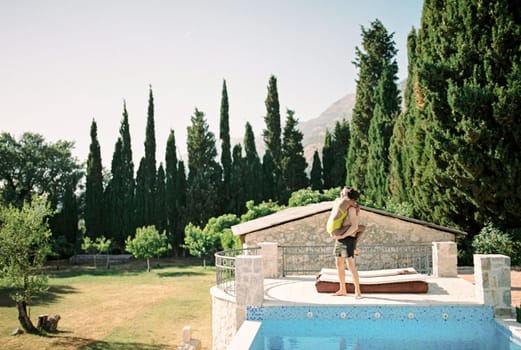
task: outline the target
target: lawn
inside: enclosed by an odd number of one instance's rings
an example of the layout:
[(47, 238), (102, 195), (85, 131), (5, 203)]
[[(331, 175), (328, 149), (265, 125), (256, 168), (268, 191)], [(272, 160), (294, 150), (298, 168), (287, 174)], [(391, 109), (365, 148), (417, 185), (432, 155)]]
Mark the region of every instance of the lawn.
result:
[(56, 266), (49, 266), (47, 272), (49, 276), (49, 291), (32, 305), (30, 309), (31, 318), (35, 326), (39, 314), (61, 315), (57, 332), (41, 336), (25, 334), (11, 337), (11, 332), (19, 326), (15, 304), (8, 298), (9, 290), (0, 285), (0, 349), (21, 349), (25, 350), (56, 349), (60, 350), (81, 349), (176, 349), (182, 339), (182, 330), (184, 326), (191, 325), (193, 338), (201, 339), (203, 349), (210, 350), (212, 341), (211, 298), (209, 290), (215, 283), (215, 268), (211, 267), (203, 268), (198, 260), (172, 259), (160, 261), (157, 267), (157, 261), (151, 261), (152, 271), (146, 273), (146, 262), (137, 260), (130, 263), (114, 265), (109, 269), (102, 267), (68, 266), (62, 263), (58, 270)]

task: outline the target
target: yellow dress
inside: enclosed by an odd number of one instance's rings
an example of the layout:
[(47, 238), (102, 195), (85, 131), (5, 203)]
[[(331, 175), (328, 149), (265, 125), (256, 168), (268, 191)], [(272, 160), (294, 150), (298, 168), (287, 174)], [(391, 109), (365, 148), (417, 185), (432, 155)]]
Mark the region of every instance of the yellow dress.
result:
[(331, 235), (333, 231), (342, 227), (342, 224), (344, 220), (347, 216), (349, 211), (345, 211), (340, 207), (338, 208), (342, 215), (340, 215), (337, 219), (329, 220), (328, 219), (327, 226), (327, 232)]

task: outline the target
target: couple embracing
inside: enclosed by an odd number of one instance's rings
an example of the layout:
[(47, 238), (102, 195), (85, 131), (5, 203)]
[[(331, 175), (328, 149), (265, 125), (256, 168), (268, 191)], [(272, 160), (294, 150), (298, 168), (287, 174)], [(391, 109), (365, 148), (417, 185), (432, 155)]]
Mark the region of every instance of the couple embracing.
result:
[(355, 290), (355, 299), (361, 299), (361, 295), (358, 271), (356, 269), (354, 256), (358, 254), (357, 243), (366, 227), (359, 224), (359, 213), (360, 209), (357, 202), (359, 198), (359, 192), (348, 187), (344, 187), (341, 192), (340, 197), (336, 199), (332, 210), (327, 222), (327, 231), (335, 240), (334, 252), (340, 285), (339, 290), (333, 295), (340, 296), (347, 295), (345, 280), (345, 276), (344, 259), (347, 263), (348, 267), (351, 272)]

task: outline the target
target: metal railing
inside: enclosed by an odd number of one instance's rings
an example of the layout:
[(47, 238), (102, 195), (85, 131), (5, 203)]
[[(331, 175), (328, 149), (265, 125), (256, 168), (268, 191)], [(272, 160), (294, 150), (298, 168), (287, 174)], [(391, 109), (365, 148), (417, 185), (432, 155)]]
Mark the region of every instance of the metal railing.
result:
[(222, 251), (215, 253), (216, 275), (216, 286), (231, 295), (235, 296), (235, 264), (236, 256), (243, 255), (257, 255), (260, 248), (258, 247), (254, 247), (252, 248), (238, 249), (232, 250)]
[[(421, 274), (432, 275), (432, 243), (422, 243), (421, 244), (393, 245), (359, 245), (360, 255), (355, 259), (358, 270), (374, 270), (413, 267)], [(282, 276), (295, 275), (305, 275), (316, 274), (323, 268), (335, 268), (335, 263), (332, 244), (307, 246), (279, 246), (279, 271)], [(223, 251), (215, 253), (216, 275), (216, 286), (231, 295), (235, 296), (235, 260), (238, 255), (258, 255), (260, 247)]]
[[(358, 270), (374, 270), (413, 267), (420, 273), (432, 275), (432, 243), (420, 243), (422, 244), (392, 245), (359, 245), (360, 255), (355, 259)], [(333, 256), (333, 245), (317, 245), (313, 246), (280, 246), (280, 257), (282, 269), (281, 276), (311, 274), (318, 273), (321, 268), (335, 268), (335, 260)]]

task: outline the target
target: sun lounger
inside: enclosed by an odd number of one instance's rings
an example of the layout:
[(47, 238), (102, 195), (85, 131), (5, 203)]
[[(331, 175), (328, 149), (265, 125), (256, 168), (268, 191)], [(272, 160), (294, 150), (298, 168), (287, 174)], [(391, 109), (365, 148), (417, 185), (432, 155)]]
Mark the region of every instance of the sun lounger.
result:
[[(413, 268), (407, 268), (403, 269), (394, 269), (366, 271), (359, 271), (360, 283), (360, 288), (362, 293), (426, 293), (428, 290), (428, 284), (426, 280), (426, 275), (417, 273)], [(315, 284), (318, 293), (333, 293), (337, 291), (339, 287), (339, 281), (337, 273), (335, 269), (322, 269), (318, 275)], [(348, 292), (353, 294), (354, 290), (351, 273), (346, 270), (346, 287)]]

